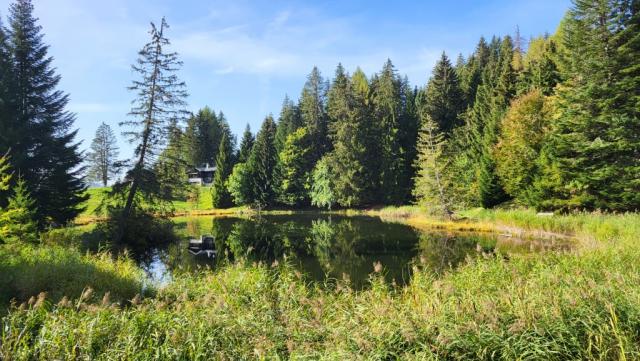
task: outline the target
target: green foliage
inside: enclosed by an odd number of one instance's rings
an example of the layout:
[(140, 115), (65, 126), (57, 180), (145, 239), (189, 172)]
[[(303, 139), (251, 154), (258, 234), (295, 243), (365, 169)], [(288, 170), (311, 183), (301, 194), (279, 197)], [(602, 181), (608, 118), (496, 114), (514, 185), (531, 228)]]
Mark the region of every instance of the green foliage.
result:
[(472, 193), (468, 198), (485, 207), (492, 207), (506, 201), (508, 198), (502, 187), (495, 170), (496, 164), (493, 153), (493, 148), (497, 142), (500, 131), (501, 122), (511, 99), (515, 95), (516, 79), (516, 73), (512, 66), (514, 50), (510, 36), (503, 39), (493, 38), (489, 46), (491, 51), (486, 64), (482, 72), (482, 82), (477, 88), (475, 100), (472, 107), (465, 116), (466, 135), (467, 139), (459, 141), (466, 154), (466, 164), (472, 166), (465, 172), (469, 172), (473, 175), (465, 177), (474, 183), (468, 185), (468, 191)]
[(306, 128), (302, 127), (289, 134), (279, 155), (279, 162), (280, 182), (278, 192), (278, 197), (279, 201), (286, 205), (293, 206), (300, 206), (308, 203), (309, 186), (312, 168), (312, 140)]
[[(1, 110), (0, 123), (0, 155), (11, 149), (12, 165), (16, 172), (22, 175), (28, 189), (38, 206), (35, 216), (40, 227), (67, 223), (83, 210), (78, 206), (84, 201), (83, 195), (85, 188), (82, 176), (83, 170), (79, 148), (80, 144), (74, 139), (77, 132), (73, 130), (74, 114), (65, 110), (69, 101), (68, 95), (58, 89), (60, 76), (56, 74), (53, 59), (48, 54), (48, 47), (43, 41), (42, 29), (34, 15), (34, 7), (31, 0), (19, 0), (10, 5), (8, 26), (0, 32), (0, 97)], [(0, 204), (6, 205), (4, 196)]]
[(538, 168), (540, 153), (549, 133), (551, 121), (551, 107), (540, 90), (535, 90), (514, 100), (503, 121), (500, 138), (495, 148), (496, 170), (507, 193), (521, 202), (530, 205), (529, 195), (533, 183), (542, 177)]
[(253, 198), (252, 180), (246, 163), (238, 163), (234, 166), (230, 175), (227, 180), (226, 186), (233, 200), (236, 205), (245, 205), (249, 204)]
[(285, 145), (288, 136), (302, 126), (302, 121), (298, 107), (290, 100), (288, 96), (285, 96), (282, 106), (278, 121), (275, 139), (275, 145), (278, 152), (282, 151)]
[(377, 160), (378, 166), (375, 170), (379, 180), (377, 191), (380, 195), (380, 200), (385, 203), (400, 203), (405, 200), (410, 189), (406, 188), (405, 179), (408, 173), (399, 136), (401, 124), (401, 116), (403, 112), (402, 91), (402, 82), (390, 60), (386, 61), (381, 72), (373, 80), (371, 85), (372, 91), (372, 107), (375, 120), (374, 131), (375, 141), (379, 142), (379, 146), (371, 150), (370, 156)]
[(459, 116), (464, 110), (464, 97), (459, 85), (457, 74), (451, 64), (449, 59), (443, 51), (441, 58), (434, 67), (432, 76), (429, 81), (426, 88), (426, 99), (424, 103), (425, 110), (431, 119), (436, 122), (440, 130), (443, 134), (448, 135), (454, 127), (458, 126)]
[[(490, 221), (514, 227), (580, 234), (601, 242), (601, 246), (564, 254), (512, 255), (508, 261), (500, 257), (465, 261), (455, 272), (445, 272), (435, 280), (432, 268), (417, 262), (412, 271), (411, 282), (402, 289), (386, 286), (379, 275), (373, 274), (368, 289), (356, 292), (344, 282), (337, 281), (324, 287), (310, 284), (289, 265), (267, 266), (240, 262), (220, 269), (176, 276), (171, 283), (139, 302), (133, 296), (142, 287), (128, 263), (115, 263), (109, 256), (99, 259), (60, 249), (25, 248), (18, 256), (0, 249), (0, 271), (23, 283), (7, 283), (29, 285), (29, 290), (19, 292), (19, 301), (26, 300), (44, 287), (51, 293), (42, 300), (11, 308), (2, 320), (0, 339), (0, 357), (36, 358), (43, 354), (52, 359), (84, 358), (159, 359), (273, 358), (380, 359), (397, 357), (403, 359), (518, 359), (526, 355), (533, 359), (635, 359), (640, 353), (640, 340), (636, 331), (640, 325), (639, 282), (640, 253), (636, 246), (640, 223), (637, 215), (580, 214), (558, 217), (538, 217), (534, 211), (497, 211), (477, 210), (467, 214), (473, 220)], [(313, 238), (320, 240), (329, 236), (326, 224), (313, 224)], [(84, 284), (96, 289), (87, 299), (81, 298)], [(131, 300), (127, 307), (114, 307), (113, 302)], [(107, 290), (113, 291), (104, 304), (100, 301)], [(63, 294), (72, 298), (54, 305)]]
[(188, 182), (188, 162), (182, 146), (185, 138), (184, 131), (176, 124), (172, 124), (169, 129), (169, 137), (168, 144), (159, 156), (157, 161), (154, 165), (154, 172), (156, 173), (160, 187), (159, 197), (163, 199), (170, 200), (186, 199), (190, 188)]
[(330, 121), (330, 131), (333, 148), (331, 154), (332, 166), (335, 171), (334, 190), (336, 202), (342, 206), (348, 207), (359, 206), (372, 197), (366, 194), (367, 186), (371, 187), (369, 183), (372, 178), (367, 177), (367, 150), (366, 145), (369, 108), (368, 107), (368, 82), (363, 72), (359, 68), (354, 74), (353, 79), (348, 77), (340, 64), (336, 71), (336, 75), (328, 95), (327, 111)]
[(218, 148), (222, 135), (222, 131), (220, 122), (214, 111), (207, 107), (201, 109), (187, 120), (187, 125), (184, 137), (184, 152), (186, 153), (188, 164), (194, 167), (206, 164), (214, 164)]
[(232, 148), (227, 134), (223, 134), (220, 144), (220, 147), (217, 153), (216, 162), (216, 171), (214, 177), (212, 188), (212, 199), (213, 207), (218, 208), (229, 208), (232, 204), (231, 196), (227, 188), (226, 183), (228, 178), (231, 173), (233, 164), (232, 163), (231, 155), (233, 150)]
[(118, 159), (118, 152), (117, 141), (113, 132), (110, 126), (103, 122), (96, 131), (94, 138), (90, 147), (90, 151), (87, 155), (89, 162), (89, 178), (95, 181), (100, 181), (105, 188), (109, 180), (118, 174), (119, 169), (117, 165)]
[(440, 129), (437, 122), (430, 117), (431, 109), (426, 105), (428, 101), (428, 94), (420, 94), (418, 98), (420, 119), (421, 119), (422, 126), (418, 141), (418, 156), (416, 162), (417, 172), (415, 182), (414, 195), (417, 199), (419, 204), (433, 213), (436, 213), (448, 219), (452, 211), (453, 203), (453, 197), (451, 193), (449, 174), (446, 173), (448, 160), (445, 154), (445, 138), (444, 134)]
[(259, 208), (269, 207), (273, 205), (276, 197), (276, 187), (274, 174), (277, 164), (278, 156), (276, 152), (275, 143), (276, 125), (272, 116), (265, 117), (265, 119), (258, 134), (249, 159), (246, 164), (247, 170), (251, 180), (251, 196), (250, 203)]
[[(106, 253), (89, 255), (72, 248), (53, 245), (29, 245), (11, 246), (5, 245), (0, 248), (0, 281), (0, 307), (8, 306), (11, 300), (25, 304), (30, 298), (43, 297), (47, 306), (66, 298), (69, 305), (74, 299), (74, 306), (89, 303), (97, 303), (101, 300), (107, 300), (103, 305), (108, 307), (112, 303), (123, 303), (132, 299), (144, 289), (145, 279), (144, 272), (130, 259), (124, 256), (116, 257)], [(153, 290), (147, 286), (146, 294), (151, 294)], [(85, 297), (80, 301), (83, 293)]]
[(313, 154), (313, 161), (315, 162), (320, 159), (325, 152), (329, 150), (328, 125), (325, 107), (327, 90), (328, 86), (317, 67), (314, 67), (308, 76), (300, 97), (298, 106), (302, 123), (301, 125), (306, 127), (314, 143), (312, 150)]
[(330, 156), (326, 156), (317, 162), (312, 174), (312, 184), (310, 194), (311, 200), (311, 204), (318, 207), (325, 207), (330, 210), (336, 202), (334, 191), (333, 179), (335, 178), (335, 174), (332, 168), (333, 161), (331, 160)]
[(0, 192), (7, 192), (10, 188), (10, 182), (12, 178), (13, 174), (10, 172), (11, 166), (9, 162), (9, 155), (5, 155), (0, 157)]
[(9, 243), (16, 243), (20, 242), (27, 243), (34, 243), (38, 241), (38, 230), (36, 220), (37, 209), (35, 201), (31, 196), (26, 186), (26, 182), (20, 177), (13, 189), (13, 194), (9, 199), (9, 204), (4, 210), (0, 210), (0, 242)]
[(558, 68), (558, 44), (553, 38), (543, 37), (539, 37), (529, 41), (529, 48), (523, 59), (523, 71), (520, 73), (518, 81), (518, 91), (520, 94), (529, 92), (535, 89), (541, 90), (544, 95), (548, 96), (552, 94), (555, 87), (560, 81), (560, 72)]
[(560, 172), (560, 180), (551, 190), (553, 206), (565, 209), (583, 209), (636, 210), (640, 208), (640, 180), (638, 176), (640, 169), (640, 137), (640, 111), (638, 107), (638, 97), (640, 85), (640, 75), (637, 69), (640, 56), (640, 47), (637, 33), (629, 33), (629, 29), (637, 29), (638, 3), (630, 1), (600, 1), (597, 6), (585, 1), (577, 1), (564, 24), (564, 51), (562, 59), (565, 80), (557, 90), (559, 116), (554, 128), (550, 153)]
[(243, 163), (247, 162), (251, 153), (255, 140), (252, 133), (249, 125), (247, 124), (240, 143), (240, 147), (238, 152), (237, 163)]

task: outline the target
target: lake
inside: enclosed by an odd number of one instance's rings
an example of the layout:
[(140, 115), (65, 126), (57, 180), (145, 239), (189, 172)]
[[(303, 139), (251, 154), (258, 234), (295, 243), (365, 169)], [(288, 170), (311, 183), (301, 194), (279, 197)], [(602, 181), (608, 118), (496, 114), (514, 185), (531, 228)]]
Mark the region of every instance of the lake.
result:
[[(175, 271), (193, 271), (203, 267), (216, 268), (241, 259), (251, 262), (267, 264), (286, 261), (294, 265), (309, 281), (323, 283), (346, 279), (355, 290), (367, 287), (375, 262), (382, 265), (382, 273), (389, 284), (405, 285), (411, 278), (412, 265), (418, 263), (432, 270), (435, 276), (454, 269), (468, 257), (502, 257), (508, 259), (512, 253), (521, 253), (569, 250), (571, 244), (566, 241), (552, 240), (525, 240), (498, 234), (484, 233), (422, 231), (400, 223), (386, 222), (377, 217), (316, 214), (298, 214), (243, 217), (219, 217), (203, 216), (175, 219), (176, 227), (181, 237), (181, 241), (161, 247), (151, 247), (136, 255), (138, 262), (153, 280), (161, 284), (168, 282)], [(204, 234), (214, 236), (217, 253), (217, 257), (195, 256), (188, 252), (188, 240)]]

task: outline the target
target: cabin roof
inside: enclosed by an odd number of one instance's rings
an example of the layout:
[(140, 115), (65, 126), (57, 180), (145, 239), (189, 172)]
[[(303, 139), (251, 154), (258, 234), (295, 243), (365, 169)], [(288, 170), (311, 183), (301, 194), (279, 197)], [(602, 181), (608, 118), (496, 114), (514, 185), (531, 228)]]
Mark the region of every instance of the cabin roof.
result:
[(194, 168), (198, 171), (201, 172), (215, 172), (217, 168), (216, 166), (210, 166), (209, 164), (205, 164)]

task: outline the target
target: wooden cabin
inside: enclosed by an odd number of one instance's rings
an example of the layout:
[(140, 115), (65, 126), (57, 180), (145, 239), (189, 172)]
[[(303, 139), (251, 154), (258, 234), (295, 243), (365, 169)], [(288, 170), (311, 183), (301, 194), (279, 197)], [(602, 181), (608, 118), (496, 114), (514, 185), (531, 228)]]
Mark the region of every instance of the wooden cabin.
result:
[(213, 180), (214, 174), (217, 168), (215, 166), (211, 166), (207, 163), (198, 167), (194, 167), (188, 174), (188, 181), (190, 184), (203, 185), (208, 185), (212, 184)]

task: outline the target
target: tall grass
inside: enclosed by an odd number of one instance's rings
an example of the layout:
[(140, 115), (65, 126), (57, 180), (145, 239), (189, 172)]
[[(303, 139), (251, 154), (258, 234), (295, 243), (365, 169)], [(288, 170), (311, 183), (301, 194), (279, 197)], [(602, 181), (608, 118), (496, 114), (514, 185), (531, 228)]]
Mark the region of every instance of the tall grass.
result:
[(372, 288), (358, 293), (341, 284), (323, 288), (307, 284), (287, 265), (273, 269), (264, 266), (232, 265), (215, 274), (207, 272), (195, 276), (183, 275), (154, 297), (124, 309), (96, 305), (84, 307), (69, 305), (32, 307), (26, 310), (13, 310), (5, 319), (0, 349), (5, 360), (37, 358), (66, 359), (187, 359), (191, 360), (264, 358), (389, 359), (529, 359), (552, 360), (583, 359), (634, 359), (640, 357), (640, 298), (638, 264), (638, 252), (631, 254), (609, 253), (576, 257), (571, 255), (551, 256), (541, 260), (518, 258), (509, 261), (475, 261), (438, 280), (418, 266), (411, 284), (404, 289), (388, 287), (377, 274), (372, 277)]
[(640, 359), (640, 263), (640, 248), (637, 243), (638, 215), (603, 215), (539, 216), (530, 211), (474, 211), (467, 214), (468, 219), (527, 229), (542, 229), (549, 232), (569, 232), (593, 239), (598, 247), (583, 247), (573, 252), (540, 254), (536, 256), (514, 254), (508, 260), (502, 257), (470, 259), (458, 269), (436, 278), (426, 266), (416, 263), (411, 282), (403, 289), (386, 285), (379, 273), (372, 272), (370, 288), (356, 292), (340, 281), (321, 285), (305, 283), (304, 277), (287, 264), (267, 266), (240, 262), (226, 266), (215, 272), (207, 271), (194, 275), (182, 274), (155, 295), (121, 308), (95, 298), (57, 304), (36, 301), (24, 309), (12, 308), (3, 321), (0, 339), (0, 360), (48, 359), (145, 360), (149, 359), (186, 360), (231, 359), (311, 359), (570, 360), (580, 359), (607, 360)]
[(0, 246), (0, 306), (3, 310), (13, 300), (19, 304), (26, 301), (42, 292), (46, 292), (48, 301), (56, 302), (64, 297), (73, 298), (78, 298), (86, 289), (91, 288), (96, 297), (103, 297), (108, 291), (112, 300), (123, 301), (132, 298), (143, 290), (144, 284), (144, 274), (131, 260), (123, 256), (114, 259), (109, 253), (101, 253), (94, 255), (83, 254), (78, 250), (64, 246), (52, 245), (43, 246), (15, 245)]

